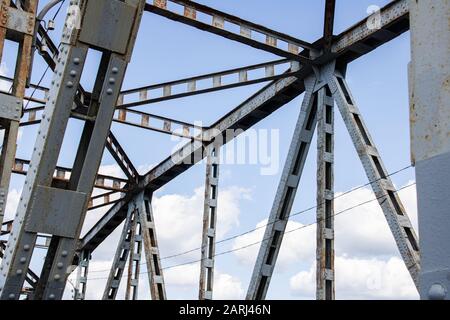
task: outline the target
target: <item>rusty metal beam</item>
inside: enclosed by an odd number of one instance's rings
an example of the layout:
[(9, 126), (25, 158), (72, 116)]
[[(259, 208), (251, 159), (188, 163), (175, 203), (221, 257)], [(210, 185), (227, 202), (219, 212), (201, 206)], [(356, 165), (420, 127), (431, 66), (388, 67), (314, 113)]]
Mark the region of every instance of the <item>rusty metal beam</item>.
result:
[(319, 90), (317, 94), (318, 102), (317, 137), (317, 196), (316, 219), (317, 223), (316, 236), (317, 240), (316, 253), (316, 300), (335, 300), (335, 290), (334, 245), (335, 241), (334, 234), (334, 132), (334, 102), (331, 92), (327, 85)]
[[(122, 91), (119, 100), (117, 108), (128, 108), (163, 101), (195, 95), (249, 85), (275, 80), (295, 75), (293, 72), (284, 72), (292, 61), (288, 59), (282, 59), (238, 68), (191, 77), (169, 82), (136, 88)], [(174, 86), (178, 89), (176, 94), (171, 92)], [(256, 75), (249, 73), (253, 71)], [(228, 79), (224, 79), (227, 75)], [(233, 79), (229, 78), (233, 75)], [(203, 84), (202, 88), (199, 84)]]
[(112, 132), (110, 131), (108, 136), (106, 140), (106, 147), (117, 163), (128, 178), (132, 184), (137, 183), (139, 178), (139, 174), (132, 162)]
[[(129, 180), (121, 178), (108, 175), (98, 174), (95, 183), (95, 188), (113, 191), (118, 192), (125, 192), (128, 190), (125, 186)], [(53, 183), (61, 184), (66, 184), (69, 182), (72, 169), (58, 166), (55, 171)], [(30, 163), (30, 160), (19, 159), (15, 159), (12, 172), (16, 174), (27, 175), (28, 171), (28, 167)]]
[(113, 200), (112, 201), (111, 196), (115, 195), (120, 192), (118, 191), (109, 191), (98, 195), (92, 196), (91, 197), (88, 206), (88, 211), (94, 210), (110, 205), (114, 204), (120, 201), (121, 200), (120, 196), (118, 199)]
[[(165, 17), (175, 21), (181, 22), (192, 26), (256, 48), (281, 56), (299, 61), (305, 64), (311, 64), (310, 60), (307, 52), (298, 53), (302, 48), (307, 50), (312, 49), (312, 45), (306, 41), (300, 40), (288, 35), (275, 31), (261, 25), (259, 25), (195, 2), (187, 0), (154, 0), (152, 4), (146, 3), (145, 11), (151, 12)], [(197, 12), (207, 15), (210, 21), (204, 22), (197, 18)], [(178, 5), (179, 12), (173, 11), (167, 6), (167, 1)], [(252, 33), (258, 34), (265, 38), (265, 42), (259, 41), (252, 37)], [(230, 29), (227, 30), (227, 24), (240, 28), (240, 33), (234, 32)], [(286, 46), (287, 50), (281, 47)]]
[(324, 39), (324, 46), (326, 50), (330, 49), (332, 44), (333, 36), (334, 24), (335, 10), (336, 0), (326, 0), (325, 8), (324, 27), (324, 31), (323, 35)]
[(0, 98), (2, 105), (0, 116), (1, 127), (5, 128), (0, 157), (0, 223), (3, 221), (7, 200), (10, 182), (17, 146), (17, 140), (19, 132), (19, 125), (21, 112), (23, 108), (22, 101), (25, 95), (27, 79), (30, 68), (31, 55), (33, 39), (32, 34), (35, 22), (35, 16), (38, 5), (38, 0), (27, 0), (23, 2), (23, 6), (20, 10), (14, 7), (14, 3), (8, 0), (2, 0), (0, 4), (0, 14), (2, 18), (0, 20), (0, 63), (4, 63), (3, 59), (4, 48), (6, 39), (16, 42), (18, 47), (16, 55), (16, 64), (14, 70), (14, 79), (8, 93), (2, 93)]
[(113, 121), (117, 123), (128, 125), (148, 130), (171, 135), (189, 139), (198, 140), (203, 141), (203, 132), (205, 128), (197, 125), (152, 114), (140, 111), (128, 109), (117, 109), (114, 115)]

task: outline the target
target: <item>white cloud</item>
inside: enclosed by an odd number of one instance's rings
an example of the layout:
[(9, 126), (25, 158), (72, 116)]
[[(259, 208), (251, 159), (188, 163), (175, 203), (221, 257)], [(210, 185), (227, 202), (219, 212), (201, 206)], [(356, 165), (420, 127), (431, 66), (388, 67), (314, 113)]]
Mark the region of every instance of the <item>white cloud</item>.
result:
[(5, 221), (14, 219), (19, 202), (21, 195), (21, 190), (11, 189), (8, 195), (5, 212)]
[(198, 286), (199, 282), (199, 277), (200, 267), (199, 263), (191, 264), (165, 270), (164, 275), (166, 285), (170, 286), (181, 287), (191, 287)]
[[(402, 260), (396, 257), (392, 257), (387, 260), (380, 260), (376, 258), (363, 259), (340, 257), (336, 257), (335, 263), (336, 281), (336, 299), (414, 299), (418, 298), (418, 294)], [(315, 297), (315, 283), (316, 271), (314, 263), (308, 271), (301, 271), (290, 279), (290, 288), (293, 294), (297, 296), (310, 299)]]
[[(187, 265), (171, 269), (166, 270), (164, 274), (165, 282), (168, 287), (174, 287), (175, 290), (189, 290), (195, 295), (191, 298), (195, 299), (198, 292), (200, 267), (199, 263)], [(216, 267), (214, 275), (214, 281), (213, 298), (217, 300), (225, 300), (242, 299), (244, 296), (244, 290), (240, 279), (229, 274), (220, 272)]]
[[(3, 80), (0, 80), (0, 91), (8, 92), (11, 86), (11, 83), (7, 81)], [(3, 63), (1, 64), (0, 65), (0, 75), (5, 76), (8, 74), (8, 70), (7, 66)]]
[(112, 164), (110, 165), (102, 165), (100, 166), (98, 171), (99, 173), (104, 175), (108, 175), (121, 178), (126, 178), (125, 174), (123, 172), (120, 167), (116, 164)]
[(229, 275), (230, 274), (218, 273), (216, 271), (215, 278), (214, 287), (213, 298), (217, 300), (239, 300), (244, 298), (244, 290), (241, 282), (239, 278)]

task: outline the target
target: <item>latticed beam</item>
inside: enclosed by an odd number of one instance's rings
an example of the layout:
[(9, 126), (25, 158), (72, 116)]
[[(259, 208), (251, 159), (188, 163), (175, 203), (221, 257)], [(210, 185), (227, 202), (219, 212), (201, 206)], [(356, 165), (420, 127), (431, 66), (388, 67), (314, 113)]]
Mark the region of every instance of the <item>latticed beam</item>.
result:
[[(127, 108), (162, 101), (227, 89), (259, 83), (278, 79), (295, 75), (295, 72), (285, 72), (290, 68), (291, 60), (285, 59), (238, 68), (188, 78), (132, 89), (122, 91), (118, 103), (118, 108)], [(175, 94), (172, 89), (178, 89)]]
[[(129, 180), (121, 178), (108, 175), (98, 174), (95, 183), (95, 187), (100, 189), (109, 190), (117, 192), (125, 192), (129, 189), (124, 188), (128, 181)], [(54, 183), (61, 184), (68, 184), (72, 173), (72, 169), (58, 166), (55, 170), (53, 177)], [(13, 168), (13, 172), (17, 174), (23, 175), (27, 175), (29, 170), (30, 160), (16, 159)]]
[(327, 82), (329, 86), (357, 152), (359, 156), (371, 185), (380, 205), (404, 262), (417, 288), (419, 288), (420, 257), (418, 239), (410, 220), (384, 165), (380, 155), (364, 121), (354, 98), (353, 97), (342, 73), (334, 69), (334, 65), (327, 65), (325, 69)]
[(200, 140), (200, 141), (204, 140), (203, 134), (204, 128), (200, 126), (193, 124), (156, 115), (155, 115), (140, 111), (127, 109), (117, 109), (114, 115), (113, 121), (117, 123), (128, 125), (148, 130), (171, 135), (189, 139)]
[(35, 16), (38, 4), (38, 0), (27, 0), (22, 2), (22, 8), (15, 8), (15, 5), (9, 0), (2, 0), (0, 4), (0, 13), (1, 17), (0, 24), (0, 63), (4, 64), (3, 57), (6, 39), (16, 42), (18, 47), (16, 58), (16, 65), (14, 71), (14, 78), (8, 93), (0, 93), (0, 99), (2, 104), (0, 112), (0, 124), (4, 129), (3, 141), (1, 141), (0, 170), (0, 224), (3, 222), (14, 160), (16, 152), (20, 118), (23, 107), (23, 99), (25, 94), (29, 71), (31, 66), (30, 60), (33, 40), (33, 32), (35, 21)]
[(212, 145), (208, 151), (206, 167), (205, 192), (204, 195), (203, 222), (200, 269), (199, 292), (199, 300), (211, 300), (213, 297), (213, 293), (215, 253), (216, 233), (217, 209), (219, 173), (220, 151), (220, 147), (215, 147)]
[(290, 213), (294, 200), (314, 132), (316, 128), (317, 114), (317, 96), (314, 92), (316, 81), (315, 76), (309, 76), (305, 81), (305, 95), (289, 149), (275, 197), (263, 238), (252, 275), (246, 298), (249, 300), (261, 300), (265, 298), (271, 279), (288, 221)]
[(122, 200), (121, 196), (117, 197), (116, 199), (112, 199), (112, 196), (116, 195), (120, 192), (118, 191), (111, 191), (104, 193), (93, 196), (91, 196), (88, 206), (88, 210), (94, 210), (110, 205), (114, 204)]
[(136, 207), (139, 213), (139, 218), (144, 246), (144, 250), (147, 269), (150, 293), (153, 300), (167, 300), (163, 271), (160, 260), (160, 255), (156, 229), (151, 200), (152, 196), (153, 195), (142, 192), (135, 198)]
[(334, 245), (334, 101), (327, 85), (319, 90), (317, 94), (318, 104), (317, 135), (317, 216), (317, 236), (316, 259), (316, 298), (319, 300), (334, 300), (335, 296)]
[(106, 143), (106, 147), (117, 163), (128, 178), (132, 184), (137, 183), (139, 178), (139, 174), (132, 162), (112, 132), (110, 131), (107, 138)]
[(125, 270), (127, 258), (129, 260), (125, 298), (128, 300), (133, 300), (137, 299), (141, 261), (141, 255), (142, 249), (144, 249), (150, 293), (153, 300), (166, 300), (166, 294), (163, 275), (160, 260), (158, 244), (150, 196), (142, 192), (135, 197), (129, 203), (125, 222), (106, 285), (102, 300), (115, 300), (117, 296), (118, 290)]
[[(281, 56), (299, 61), (306, 64), (312, 63), (308, 56), (305, 52), (300, 53), (300, 49), (311, 49), (312, 45), (307, 42), (242, 19), (201, 4), (188, 0), (154, 0), (152, 4), (146, 4), (145, 10), (168, 18), (172, 20), (184, 23), (192, 26), (224, 37)], [(205, 22), (197, 16), (197, 12), (207, 16), (209, 21)], [(264, 38), (265, 42), (257, 40), (256, 35)], [(239, 28), (239, 33), (233, 31), (233, 28)]]
[(90, 252), (82, 251), (79, 257), (78, 267), (76, 281), (74, 291), (74, 300), (85, 300), (86, 296), (87, 282), (88, 273), (89, 269), (89, 264), (91, 257)]
[[(204, 128), (200, 126), (182, 121), (177, 120), (148, 113), (136, 110), (126, 109), (117, 109), (114, 113), (113, 118), (113, 122), (136, 127), (152, 131), (171, 135), (189, 139), (204, 140), (203, 134)], [(42, 120), (44, 107), (39, 107), (28, 108), (24, 112), (24, 116), (20, 122), (20, 126), (26, 126), (39, 124)], [(85, 114), (86, 110), (71, 111), (71, 117), (82, 120), (93, 120)], [(135, 174), (129, 171), (130, 176), (135, 176)]]

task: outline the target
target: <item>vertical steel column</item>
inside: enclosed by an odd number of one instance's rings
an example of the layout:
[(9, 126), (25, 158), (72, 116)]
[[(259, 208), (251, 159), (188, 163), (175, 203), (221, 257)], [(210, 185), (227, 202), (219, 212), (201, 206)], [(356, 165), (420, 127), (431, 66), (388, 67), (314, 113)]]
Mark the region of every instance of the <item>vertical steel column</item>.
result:
[(151, 202), (152, 195), (147, 193), (144, 191), (136, 197), (136, 205), (138, 209), (140, 218), (146, 263), (151, 296), (153, 300), (166, 300), (166, 293), (162, 268), (161, 264), (156, 231)]
[(79, 258), (78, 268), (77, 273), (74, 296), (74, 300), (85, 300), (85, 296), (87, 284), (87, 280), (90, 258), (91, 260), (90, 252), (83, 250), (80, 255)]
[(318, 152), (317, 165), (317, 232), (316, 265), (317, 270), (316, 277), (316, 296), (317, 300), (334, 300), (335, 296), (334, 265), (334, 101), (327, 85), (318, 91), (317, 96), (318, 101), (317, 148)]
[(133, 214), (131, 229), (131, 237), (129, 255), (128, 273), (125, 297), (125, 300), (137, 300), (138, 296), (138, 290), (140, 271), (140, 266), (142, 243), (142, 237), (140, 217), (141, 214), (137, 208), (135, 207)]
[(126, 262), (130, 252), (132, 239), (132, 226), (135, 220), (134, 217), (134, 205), (129, 202), (128, 207), (127, 215), (115, 255), (111, 268), (102, 299), (105, 300), (115, 300), (117, 295), (117, 294), (125, 267), (126, 266)]
[(0, 125), (5, 129), (0, 159), (0, 226), (3, 221), (9, 189), (10, 180), (15, 158), (20, 119), (22, 114), (23, 100), (25, 94), (27, 79), (30, 67), (34, 25), (38, 0), (29, 0), (23, 1), (23, 10), (21, 10), (11, 7), (11, 0), (1, 0), (0, 14), (2, 17), (0, 21), (0, 64), (2, 60), (5, 39), (13, 40), (18, 43), (19, 47), (15, 69), (14, 80), (11, 89), (11, 94), (0, 93), (0, 99), (3, 108), (9, 109), (0, 113)]
[(450, 187), (450, 103), (450, 1), (444, 0), (427, 1), (423, 0), (409, 1), (410, 16), (412, 59), (409, 70), (410, 80), (411, 141), (412, 153), (412, 160), (416, 170), (418, 210), (421, 256), (420, 295), (422, 299), (439, 300), (450, 299), (450, 217), (449, 213), (450, 203), (449, 191)]
[[(66, 21), (54, 77), (45, 110), (45, 117), (41, 123), (27, 177), (13, 228), (1, 269), (0, 280), (0, 299), (19, 299), (27, 271), (34, 251), (37, 234), (42, 233), (51, 235), (51, 241), (36, 289), (34, 299), (61, 299), (68, 276), (71, 272), (74, 254), (104, 148), (127, 65), (131, 55), (145, 2), (141, 0), (99, 0), (93, 1), (73, 0)], [(86, 121), (73, 167), (71, 178), (66, 189), (52, 185), (53, 176), (86, 57), (89, 48), (102, 49), (102, 57), (90, 105), (87, 114), (95, 120)], [(82, 27), (78, 29), (77, 17)], [(101, 19), (96, 15), (102, 11)]]
[(385, 167), (372, 138), (371, 137), (360, 112), (341, 73), (335, 70), (334, 63), (325, 67), (326, 71), (328, 84), (339, 109), (345, 124), (360, 158), (365, 171), (374, 192), (382, 209), (401, 255), (407, 267), (417, 288), (418, 286), (418, 276), (420, 269), (419, 247), (417, 237), (406, 212)]
[(218, 187), (220, 152), (220, 147), (213, 145), (207, 152), (207, 156), (204, 202), (203, 225), (200, 270), (199, 293), (199, 300), (211, 300), (213, 296), (214, 266), (214, 261), (216, 237), (217, 204), (218, 192)]
[(264, 236), (255, 265), (247, 294), (247, 300), (261, 300), (265, 298), (280, 248), (292, 206), (301, 176), (306, 158), (316, 125), (317, 105), (317, 100), (314, 90), (316, 80), (315, 76), (309, 76), (305, 81), (305, 94), (297, 124), (294, 133), (277, 191)]

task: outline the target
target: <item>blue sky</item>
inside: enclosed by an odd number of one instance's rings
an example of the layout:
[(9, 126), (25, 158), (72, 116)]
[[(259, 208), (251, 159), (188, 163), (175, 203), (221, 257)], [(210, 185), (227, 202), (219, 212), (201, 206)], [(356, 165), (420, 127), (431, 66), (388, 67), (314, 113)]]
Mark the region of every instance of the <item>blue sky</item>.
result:
[[(274, 55), (145, 12), (132, 59), (124, 82), (123, 90), (277, 59)], [(408, 32), (375, 51), (352, 63), (348, 68), (347, 80), (389, 172), (405, 167), (410, 164), (407, 65), (410, 58)], [(279, 171), (277, 175), (261, 176), (259, 165), (221, 165), (219, 212), (223, 214), (223, 227), (218, 226), (219, 239), (252, 229), (268, 216), (301, 104), (302, 95), (256, 125), (255, 129), (278, 129), (280, 136)], [(169, 183), (155, 194), (155, 215), (161, 226), (158, 230), (162, 257), (185, 250), (184, 242), (195, 245), (195, 238), (201, 226), (201, 197), (204, 180), (204, 164), (199, 164)], [(250, 0), (205, 1), (200, 2), (251, 21), (311, 42), (320, 38), (323, 28), (323, 10), (325, 1), (291, 0), (280, 1)], [(364, 250), (342, 244), (342, 251), (337, 253), (344, 267), (365, 269), (368, 273), (355, 279), (355, 283), (363, 281), (381, 269), (383, 274), (398, 272), (401, 279), (406, 277), (395, 249), (386, 244), (386, 251), (377, 249), (389, 242), (389, 231), (380, 211), (374, 205), (350, 212), (349, 216), (367, 214), (375, 220), (361, 218), (347, 219), (356, 238), (352, 241), (369, 244)], [(246, 87), (142, 106), (137, 109), (190, 122), (201, 121), (208, 126), (266, 84), (259, 84)], [(301, 251), (301, 247), (313, 248), (315, 241), (314, 232), (306, 231), (311, 237), (297, 236), (285, 250), (293, 252), (291, 258), (286, 252), (286, 264), (276, 269), (269, 292), (268, 298), (314, 298), (312, 292), (297, 287), (304, 286), (312, 263), (311, 254)], [(146, 170), (167, 157), (176, 143), (169, 136), (113, 123), (112, 129), (136, 166)], [(343, 192), (366, 183), (367, 179), (344, 125), (336, 108), (335, 191)], [(253, 266), (238, 253), (216, 258), (217, 282), (224, 291), (236, 292), (236, 296), (219, 296), (241, 298), (246, 290)], [(367, 8), (371, 5), (383, 6), (390, 1), (372, 0), (337, 0), (335, 34), (339, 33), (367, 16)], [(298, 212), (315, 204), (316, 145), (313, 141), (292, 212)], [(197, 298), (196, 282), (179, 279), (182, 274), (187, 278), (198, 277), (195, 265), (168, 271), (167, 288), (170, 298)], [(355, 286), (353, 296), (348, 286), (343, 285), (342, 295), (337, 287), (337, 298), (354, 298), (359, 292), (363, 298), (416, 298), (410, 282), (400, 283), (404, 291), (386, 288), (386, 283), (376, 290)], [(82, 129), (80, 121), (70, 120), (59, 165), (72, 166), (74, 155)], [(115, 250), (118, 229), (113, 236), (93, 256), (92, 270), (107, 270)], [(30, 158), (37, 127), (23, 129), (17, 157)], [(82, 81), (85, 88), (91, 88), (99, 55), (94, 53), (89, 55)], [(368, 190), (364, 190), (336, 205), (342, 209), (366, 200), (372, 196)], [(396, 186), (403, 186), (414, 180), (413, 169), (392, 177)], [(359, 226), (364, 229), (371, 220), (374, 224), (372, 229), (381, 228), (381, 240), (358, 231)], [(177, 235), (170, 229), (172, 213), (188, 226)], [(104, 172), (118, 172), (113, 160), (106, 151), (102, 165)], [(94, 298), (101, 290), (102, 280), (94, 280), (88, 286), (88, 294)], [(37, 56), (33, 77), (34, 82), (38, 81), (45, 67), (41, 58)], [(315, 210), (291, 219), (298, 223), (309, 223), (315, 219)], [(198, 253), (163, 262), (165, 267), (200, 257)], [(18, 194), (23, 182), (23, 177), (13, 177), (11, 192)], [(415, 212), (414, 191), (404, 195), (406, 206)], [(231, 241), (217, 247), (218, 253), (243, 243)], [(58, 44), (63, 8), (52, 36)], [(142, 275), (142, 298), (149, 297), (144, 285), (146, 277)], [(93, 272), (92, 278), (107, 277), (107, 272)], [(88, 216), (89, 224), (94, 222), (102, 211)], [(52, 76), (48, 73), (43, 83), (47, 86)], [(5, 56), (11, 61), (13, 51)], [(297, 239), (307, 243), (295, 243)]]

